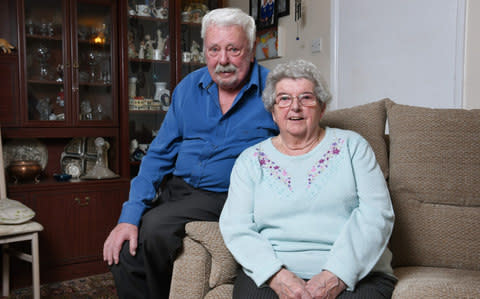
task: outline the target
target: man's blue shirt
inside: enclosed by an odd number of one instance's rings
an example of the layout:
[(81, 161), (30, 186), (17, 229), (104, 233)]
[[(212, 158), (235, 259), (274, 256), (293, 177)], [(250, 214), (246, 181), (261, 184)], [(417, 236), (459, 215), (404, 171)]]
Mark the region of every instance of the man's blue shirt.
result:
[(131, 182), (129, 200), (124, 203), (119, 222), (127, 222), (138, 226), (142, 215), (149, 206), (156, 194), (157, 190), (165, 175), (172, 173), (182, 178), (193, 187), (216, 192), (224, 192), (228, 190), (231, 169), (238, 155), (246, 148), (278, 133), (277, 127), (273, 121), (270, 113), (264, 107), (261, 97), (268, 70), (260, 65), (256, 61), (252, 65), (249, 79), (238, 94), (231, 107), (226, 113), (222, 114), (218, 98), (218, 86), (213, 81), (206, 67), (193, 72), (183, 79), (177, 86), (172, 96), (172, 102), (157, 136), (150, 145), (147, 155), (143, 158), (138, 175)]

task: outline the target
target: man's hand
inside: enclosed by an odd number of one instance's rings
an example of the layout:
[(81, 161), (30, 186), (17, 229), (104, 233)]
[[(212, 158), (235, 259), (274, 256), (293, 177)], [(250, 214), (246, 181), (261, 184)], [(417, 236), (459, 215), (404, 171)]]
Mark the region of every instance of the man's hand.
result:
[(306, 282), (302, 279), (297, 276), (292, 272), (282, 268), (271, 278), (268, 284), (273, 289), (280, 299), (313, 299), (309, 293), (306, 288)]
[(138, 227), (132, 224), (126, 223), (119, 223), (111, 232), (106, 240), (104, 244), (103, 253), (103, 259), (107, 262), (109, 266), (113, 263), (118, 264), (119, 260), (119, 254), (123, 244), (127, 239), (129, 242), (129, 250), (131, 255), (134, 256), (136, 253), (138, 238)]
[(342, 291), (346, 289), (345, 283), (334, 274), (326, 270), (325, 270), (311, 278), (306, 284), (306, 288), (311, 295), (313, 299), (333, 299), (337, 297)]

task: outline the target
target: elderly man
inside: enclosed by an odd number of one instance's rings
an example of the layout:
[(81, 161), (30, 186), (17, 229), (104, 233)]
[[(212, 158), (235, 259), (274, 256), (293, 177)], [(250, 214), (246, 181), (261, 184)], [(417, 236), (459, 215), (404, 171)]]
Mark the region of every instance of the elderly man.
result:
[[(168, 298), (172, 267), (177, 253), (181, 247), (185, 223), (196, 220), (217, 221), (225, 201), (232, 167), (235, 160), (243, 149), (277, 133), (277, 128), (268, 112), (264, 108), (261, 97), (268, 70), (257, 64), (254, 57), (255, 26), (254, 19), (238, 9), (224, 8), (211, 11), (203, 17), (201, 34), (204, 41), (204, 50), (207, 66), (190, 74), (179, 83), (172, 96), (172, 103), (157, 137), (153, 141), (147, 154), (143, 159), (138, 176), (132, 180), (129, 199), (123, 206), (119, 221), (106, 240), (104, 246), (104, 259), (110, 266), (116, 282), (118, 295), (122, 298)], [(153, 202), (161, 182), (162, 186), (160, 198)]]

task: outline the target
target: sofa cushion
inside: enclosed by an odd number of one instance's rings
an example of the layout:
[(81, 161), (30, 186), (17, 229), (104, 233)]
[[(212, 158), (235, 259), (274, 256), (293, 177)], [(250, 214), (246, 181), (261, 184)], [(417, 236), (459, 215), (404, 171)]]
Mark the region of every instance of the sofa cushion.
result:
[[(232, 284), (224, 284), (219, 286), (218, 286), (213, 289), (207, 293), (204, 299), (232, 299), (233, 289), (234, 285)], [(189, 297), (192, 298), (194, 297)]]
[(197, 221), (195, 222), (191, 222), (186, 225), (186, 232), (189, 237), (203, 245), (211, 256), (211, 271), (209, 279), (209, 284), (210, 288), (214, 288), (217, 286), (224, 284), (233, 283), (238, 266), (233, 257), (225, 245), (219, 229), (218, 222)]
[(320, 123), (321, 126), (326, 126), (354, 131), (363, 136), (369, 143), (373, 149), (377, 160), (386, 179), (388, 175), (388, 161), (387, 148), (385, 140), (385, 134), (386, 116), (385, 105), (386, 99), (354, 107), (330, 111), (326, 112)]
[(436, 266), (480, 270), (480, 194), (480, 110), (444, 109), (434, 109), (401, 105), (388, 100), (386, 104), (389, 128), (390, 144), (390, 163), (389, 186), (396, 216), (396, 221), (391, 242), (395, 266)]
[(395, 287), (392, 298), (429, 298), (433, 299), (468, 298), (480, 298), (480, 271), (463, 270), (443, 268), (425, 267), (401, 267), (394, 270), (395, 274), (399, 280)]

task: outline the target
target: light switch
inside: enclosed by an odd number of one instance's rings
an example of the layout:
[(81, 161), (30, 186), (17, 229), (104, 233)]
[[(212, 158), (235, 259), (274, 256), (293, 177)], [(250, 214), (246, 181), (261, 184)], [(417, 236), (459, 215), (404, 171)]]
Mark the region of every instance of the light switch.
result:
[(323, 39), (320, 38), (312, 40), (311, 47), (311, 51), (312, 53), (321, 52), (322, 48), (322, 40)]

